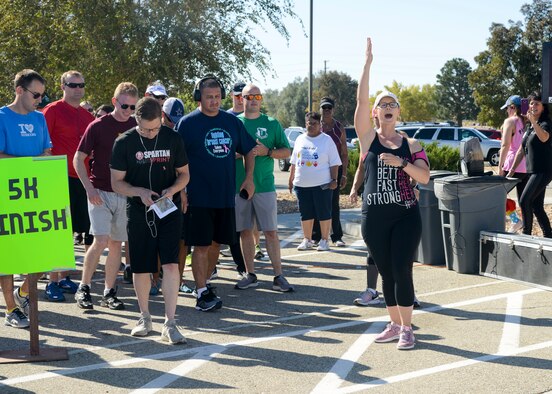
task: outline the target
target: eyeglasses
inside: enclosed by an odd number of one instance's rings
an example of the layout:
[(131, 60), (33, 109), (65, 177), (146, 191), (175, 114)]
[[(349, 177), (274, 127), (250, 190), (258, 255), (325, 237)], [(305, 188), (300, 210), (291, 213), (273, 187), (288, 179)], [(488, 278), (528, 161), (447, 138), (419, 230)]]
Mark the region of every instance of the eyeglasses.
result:
[(123, 104), (116, 98), (116, 100), (119, 104), (122, 109), (125, 110), (129, 108), (134, 111), (136, 107), (135, 105)]
[(378, 104), (378, 107), (382, 109), (393, 108), (391, 109), (399, 107), (399, 104), (396, 102), (390, 102), (388, 103), (384, 103)]
[(152, 94), (153, 97), (157, 100), (166, 100), (167, 98), (167, 96), (163, 95), (158, 95)]
[(75, 83), (71, 82), (69, 83), (64, 83), (64, 85), (68, 87), (73, 89), (76, 88), (85, 88), (85, 83)]
[(333, 107), (325, 105), (325, 106), (320, 107), (324, 110), (329, 110), (333, 109)]
[(140, 126), (138, 126), (141, 132), (142, 131), (144, 133), (155, 133), (159, 132), (162, 125), (160, 123), (160, 126), (155, 128), (144, 128)]
[(30, 90), (25, 87), (22, 87), (24, 90), (32, 94), (34, 100), (35, 99), (42, 98), (47, 94), (45, 93), (40, 93), (34, 92)]
[(245, 95), (242, 95), (244, 99), (251, 100), (253, 100), (254, 99), (259, 101), (262, 100), (263, 97), (262, 94), (249, 94)]

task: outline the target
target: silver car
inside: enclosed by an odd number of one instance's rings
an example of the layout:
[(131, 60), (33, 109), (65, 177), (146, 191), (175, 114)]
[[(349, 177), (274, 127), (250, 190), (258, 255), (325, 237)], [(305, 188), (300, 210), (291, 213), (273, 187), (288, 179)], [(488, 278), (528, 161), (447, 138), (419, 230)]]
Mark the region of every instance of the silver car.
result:
[(500, 141), (491, 139), (486, 136), (474, 128), (442, 126), (434, 126), (430, 127), (422, 127), (414, 134), (414, 138), (424, 143), (428, 143), (437, 142), (440, 146), (444, 145), (459, 149), (460, 141), (467, 138), (474, 137), (479, 139), (485, 160), (489, 162), (493, 166), (497, 166), (499, 163), (499, 152), (501, 145)]
[[(302, 134), (307, 130), (301, 127), (293, 126), (288, 128), (284, 129), (284, 132), (288, 140), (290, 147), (291, 151), (293, 151), (294, 143), (297, 137)], [(290, 157), (283, 159), (278, 159), (278, 166), (281, 171), (288, 171), (290, 166)]]

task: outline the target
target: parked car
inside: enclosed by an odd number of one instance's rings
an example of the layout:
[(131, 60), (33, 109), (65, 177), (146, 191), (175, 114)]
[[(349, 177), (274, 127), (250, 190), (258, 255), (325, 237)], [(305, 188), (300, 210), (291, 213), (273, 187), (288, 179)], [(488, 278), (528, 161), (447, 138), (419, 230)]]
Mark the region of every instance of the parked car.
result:
[(489, 138), (492, 139), (501, 140), (502, 134), (500, 130), (492, 129), (475, 128), (477, 130), (484, 134)]
[[(293, 151), (294, 143), (298, 136), (305, 132), (305, 129), (301, 127), (290, 127), (283, 130), (288, 140), (291, 149)], [(289, 157), (285, 159), (278, 159), (278, 166), (281, 171), (288, 171), (290, 166), (290, 159)]]
[(408, 136), (408, 137), (412, 138), (414, 135), (422, 126), (399, 126), (394, 128), (397, 131), (401, 131), (405, 132)]
[(485, 160), (495, 167), (499, 162), (499, 153), (501, 142), (490, 138), (473, 128), (455, 127), (422, 127), (414, 134), (414, 138), (424, 143), (428, 143), (436, 142), (440, 145), (444, 145), (459, 149), (460, 141), (467, 138), (474, 137), (479, 139)]

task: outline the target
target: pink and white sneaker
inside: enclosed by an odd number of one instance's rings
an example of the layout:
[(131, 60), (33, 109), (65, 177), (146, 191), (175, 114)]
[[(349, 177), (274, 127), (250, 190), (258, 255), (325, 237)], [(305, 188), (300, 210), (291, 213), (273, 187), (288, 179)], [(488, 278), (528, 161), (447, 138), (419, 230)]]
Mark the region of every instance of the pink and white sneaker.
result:
[(397, 339), (399, 339), (401, 330), (401, 326), (392, 322), (391, 322), (389, 323), (388, 323), (384, 331), (377, 335), (375, 339), (376, 344), (377, 343), (384, 343), (391, 342)]
[(412, 327), (405, 326), (401, 326), (399, 341), (397, 345), (397, 349), (402, 350), (407, 350), (411, 349), (415, 347), (415, 338), (412, 329)]

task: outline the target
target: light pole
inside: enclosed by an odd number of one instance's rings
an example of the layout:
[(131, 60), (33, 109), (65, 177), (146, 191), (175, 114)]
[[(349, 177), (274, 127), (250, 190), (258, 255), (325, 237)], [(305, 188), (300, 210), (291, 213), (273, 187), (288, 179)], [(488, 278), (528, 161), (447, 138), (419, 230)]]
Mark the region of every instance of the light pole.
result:
[(312, 111), (312, 103), (313, 81), (313, 0), (310, 0), (310, 22), (309, 45), (309, 84), (308, 105), (309, 111)]

